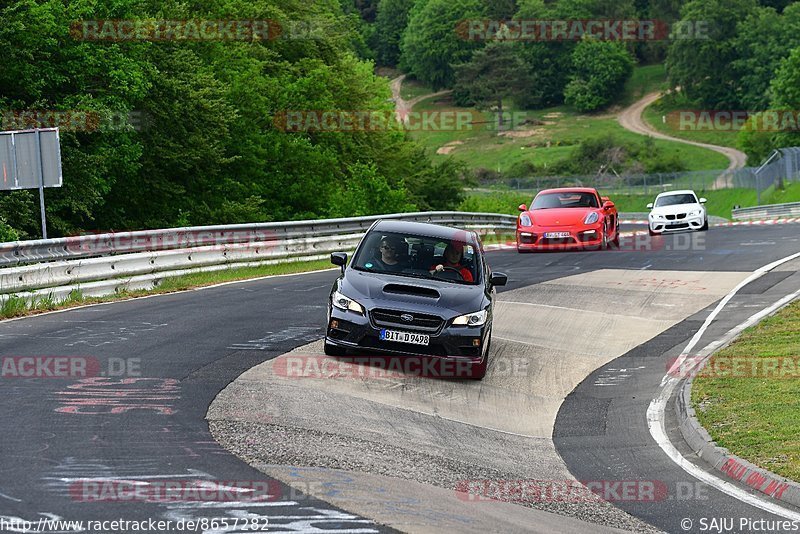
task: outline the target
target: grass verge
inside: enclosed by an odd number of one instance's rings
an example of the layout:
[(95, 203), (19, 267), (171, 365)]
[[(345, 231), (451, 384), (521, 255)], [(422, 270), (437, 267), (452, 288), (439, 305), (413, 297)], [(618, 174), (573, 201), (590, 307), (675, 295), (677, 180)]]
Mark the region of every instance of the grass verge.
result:
[(101, 297), (86, 297), (79, 289), (73, 290), (65, 300), (57, 301), (48, 296), (38, 296), (12, 295), (0, 305), (0, 320), (91, 304), (110, 302), (152, 295), (170, 293), (223, 283), (275, 275), (290, 274), (320, 270), (332, 267), (328, 260), (309, 261), (285, 263), (253, 267), (241, 267), (217, 271), (197, 272), (163, 279), (155, 288), (148, 290), (124, 291)]
[[(694, 381), (692, 389), (692, 402), (699, 420), (719, 446), (727, 448), (730, 452), (786, 478), (800, 482), (800, 368), (796, 367), (800, 362), (800, 302), (795, 302), (772, 317), (747, 330), (731, 345), (713, 356), (709, 365), (711, 369), (722, 368), (720, 360), (724, 358), (744, 359), (746, 370), (733, 376), (712, 376), (712, 371), (701, 371)], [(776, 372), (766, 372), (770, 365), (777, 365)], [(752, 373), (752, 364), (765, 372)], [(756, 375), (751, 377), (741, 376), (747, 374)]]
[[(429, 150), (435, 159), (443, 159), (450, 156), (465, 163), (472, 169), (482, 168), (506, 174), (517, 165), (525, 162), (544, 167), (550, 166), (557, 162), (573, 157), (577, 146), (581, 141), (611, 135), (621, 143), (643, 143), (645, 137), (621, 128), (614, 114), (580, 114), (565, 106), (561, 106), (534, 111), (523, 111), (511, 107), (507, 112), (524, 113), (524, 117), (535, 122), (535, 126), (518, 126), (515, 132), (499, 135), (491, 124), (472, 123), (461, 129), (457, 128), (420, 131), (412, 131), (412, 137)], [(711, 150), (666, 140), (653, 139), (654, 146), (663, 154), (664, 159), (676, 159), (682, 162), (687, 171), (726, 169), (729, 162), (725, 156)], [(474, 108), (461, 108), (447, 102), (448, 97), (423, 100), (415, 107), (415, 111), (444, 112), (473, 112)], [(485, 121), (492, 120), (492, 113), (486, 113), (478, 118)]]
[[(660, 100), (645, 109), (643, 113), (644, 121), (660, 132), (673, 137), (725, 147), (737, 148), (738, 130), (711, 129), (699, 123), (697, 130), (681, 129), (678, 112), (687, 110), (686, 105), (668, 104)], [(696, 110), (688, 110), (695, 112)]]
[(416, 80), (406, 78), (402, 85), (400, 93), (402, 98), (407, 101), (422, 96), (433, 93), (434, 91), (426, 85)]
[[(530, 123), (518, 125), (514, 131), (499, 135), (492, 123), (493, 113), (475, 113), (475, 109), (454, 106), (451, 97), (444, 96), (421, 101), (413, 109), (418, 112), (473, 112), (476, 119), (460, 128), (419, 129), (411, 132), (412, 137), (422, 145), (437, 159), (451, 157), (464, 162), (470, 169), (484, 169), (506, 174), (521, 164), (531, 164), (545, 169), (557, 163), (574, 157), (577, 145), (588, 139), (612, 136), (622, 144), (642, 143), (645, 137), (622, 128), (617, 121), (617, 112), (643, 95), (664, 88), (666, 75), (663, 65), (650, 65), (635, 68), (622, 93), (619, 102), (607, 110), (599, 113), (581, 114), (568, 106), (561, 106), (538, 110), (522, 110), (515, 107), (512, 102), (506, 102), (506, 113), (517, 113), (517, 119), (528, 119)], [(666, 160), (680, 160), (687, 171), (726, 169), (730, 161), (723, 155), (707, 149), (665, 140), (654, 140), (654, 145)], [(405, 81), (401, 93), (406, 100), (431, 92), (430, 89), (414, 81)]]
[(631, 76), (626, 83), (621, 97), (619, 101), (619, 105), (628, 106), (650, 93), (665, 90), (667, 86), (667, 76), (665, 64), (655, 64), (653, 65), (639, 66), (635, 68)]

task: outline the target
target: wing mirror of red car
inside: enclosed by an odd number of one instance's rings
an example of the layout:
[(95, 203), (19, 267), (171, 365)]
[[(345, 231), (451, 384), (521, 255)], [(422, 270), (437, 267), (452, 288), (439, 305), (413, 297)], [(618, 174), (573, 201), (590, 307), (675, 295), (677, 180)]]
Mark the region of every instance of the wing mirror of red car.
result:
[(615, 205), (614, 203), (610, 201), (606, 201), (605, 203), (604, 201), (603, 208), (605, 210), (609, 210), (615, 207)]
[(518, 206), (518, 210), (522, 212), (527, 211), (527, 205), (523, 203), (524, 204), (522, 204)]
[(490, 284), (493, 286), (504, 286), (507, 284), (508, 278), (506, 274), (502, 273), (496, 273), (492, 272), (490, 278)]

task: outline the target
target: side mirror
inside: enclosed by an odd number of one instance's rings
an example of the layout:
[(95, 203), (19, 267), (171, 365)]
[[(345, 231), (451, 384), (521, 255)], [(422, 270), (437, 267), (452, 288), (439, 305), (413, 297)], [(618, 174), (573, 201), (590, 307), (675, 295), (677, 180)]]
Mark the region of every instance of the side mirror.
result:
[(707, 199), (705, 198), (700, 198), (699, 201), (701, 204), (705, 204), (707, 201)]
[(504, 286), (507, 284), (508, 278), (506, 274), (500, 273), (495, 273), (493, 272), (490, 277), (490, 284), (493, 286)]
[(606, 201), (605, 203), (604, 201), (603, 208), (605, 210), (609, 210), (615, 207), (615, 205), (614, 203), (610, 201)]
[(653, 209), (654, 205), (653, 203), (648, 203), (646, 207), (648, 208), (646, 209)]
[(347, 257), (348, 259), (347, 253), (341, 252), (333, 252), (331, 256), (330, 260), (333, 265), (341, 266), (343, 271), (347, 263)]
[(518, 206), (518, 210), (522, 212), (527, 211), (527, 205), (523, 203), (524, 204), (522, 204)]

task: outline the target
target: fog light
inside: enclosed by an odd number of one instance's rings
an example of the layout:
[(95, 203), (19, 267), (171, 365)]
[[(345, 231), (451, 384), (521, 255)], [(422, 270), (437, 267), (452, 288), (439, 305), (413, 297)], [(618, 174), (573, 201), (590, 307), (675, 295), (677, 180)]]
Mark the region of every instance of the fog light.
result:
[(330, 321), (330, 328), (333, 329), (338, 329), (339, 325), (338, 320), (334, 320), (336, 319)]
[(481, 344), (481, 339), (479, 338), (475, 338), (477, 339), (473, 339), (472, 345), (474, 346), (472, 347), (479, 347)]

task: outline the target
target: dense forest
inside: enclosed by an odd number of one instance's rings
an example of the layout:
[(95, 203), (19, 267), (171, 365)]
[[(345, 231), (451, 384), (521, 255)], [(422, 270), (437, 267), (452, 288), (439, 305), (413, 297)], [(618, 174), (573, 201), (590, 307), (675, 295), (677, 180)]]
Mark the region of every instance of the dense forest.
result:
[[(63, 188), (46, 190), (48, 219), (52, 234), (361, 215), (411, 210), (452, 209), (461, 201), (470, 174), (452, 159), (435, 165), (428, 154), (401, 129), (285, 132), (275, 122), (286, 110), (372, 110), (390, 113), (393, 107), (387, 78), (377, 74), (382, 67), (409, 74), (434, 88), (452, 88), (461, 104), (487, 107), (506, 97), (531, 110), (564, 102), (582, 111), (598, 110), (612, 103), (636, 63), (666, 62), (671, 85), (681, 88), (671, 96), (688, 106), (705, 109), (800, 109), (800, 3), (746, 0), (406, 0), (222, 0), (185, 2), (136, 0), (26, 0), (0, 4), (0, 111), (6, 119), (25, 110), (83, 111), (98, 117), (91, 128), (62, 129)], [(503, 39), (502, 30), (486, 39), (468, 39), (456, 29), (468, 19), (593, 19), (707, 21), (709, 38), (626, 42), (585, 39), (543, 42)], [(266, 39), (81, 39), (80, 20), (166, 20), (270, 20), (283, 31)], [(39, 236), (37, 191), (0, 192), (0, 241)], [(741, 133), (742, 143), (751, 155), (764, 155), (773, 147), (800, 144), (796, 133)]]

